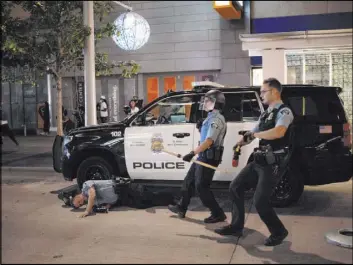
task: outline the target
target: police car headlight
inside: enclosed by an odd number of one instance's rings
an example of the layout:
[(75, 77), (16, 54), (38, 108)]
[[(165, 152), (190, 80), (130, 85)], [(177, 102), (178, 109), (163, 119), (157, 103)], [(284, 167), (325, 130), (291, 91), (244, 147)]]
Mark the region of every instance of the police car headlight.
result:
[(63, 142), (63, 155), (68, 157), (69, 159), (70, 155), (69, 150), (68, 151), (67, 144), (69, 143), (73, 140), (73, 136), (65, 136)]
[(65, 136), (63, 141), (63, 145), (65, 146), (73, 140), (73, 136)]

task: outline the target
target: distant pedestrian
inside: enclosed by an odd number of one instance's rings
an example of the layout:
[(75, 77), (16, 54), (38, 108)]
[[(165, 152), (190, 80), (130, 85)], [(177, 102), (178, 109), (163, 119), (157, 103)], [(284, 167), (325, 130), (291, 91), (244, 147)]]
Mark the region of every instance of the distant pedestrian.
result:
[(9, 128), (8, 121), (6, 120), (1, 120), (1, 144), (3, 144), (3, 142), (2, 138), (5, 133), (16, 145), (17, 146), (19, 146), (19, 144), (15, 137), (14, 133), (13, 132), (10, 127)]
[(75, 128), (75, 123), (68, 117), (68, 113), (66, 109), (64, 109), (63, 114), (63, 131), (66, 136), (71, 130)]
[(100, 98), (100, 106), (99, 104), (100, 113), (101, 123), (105, 123), (108, 122), (108, 105), (106, 99), (104, 95), (103, 94)]
[(135, 97), (133, 97), (130, 101), (129, 105), (130, 107), (130, 115), (137, 113), (139, 110), (139, 108), (135, 105), (137, 105), (138, 99)]
[[(45, 105), (44, 104), (43, 114), (42, 112), (44, 122), (43, 129), (43, 133), (40, 134), (43, 135), (49, 135), (50, 131), (50, 118), (49, 105), (48, 101), (45, 101), (44, 103)], [(41, 111), (40, 109), (39, 111)]]

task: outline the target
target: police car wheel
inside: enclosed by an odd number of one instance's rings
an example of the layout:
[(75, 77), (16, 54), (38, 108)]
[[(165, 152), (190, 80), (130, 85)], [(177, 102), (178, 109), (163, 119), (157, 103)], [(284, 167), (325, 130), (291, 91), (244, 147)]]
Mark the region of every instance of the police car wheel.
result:
[(85, 159), (80, 165), (77, 172), (77, 183), (80, 189), (85, 181), (90, 180), (104, 180), (111, 179), (113, 173), (113, 169), (111, 165), (105, 160), (99, 157), (90, 157), (86, 159)]
[(304, 189), (304, 185), (301, 177), (299, 173), (295, 172), (289, 170), (282, 178), (275, 188), (271, 197), (271, 206), (279, 208), (287, 207), (294, 203), (298, 201), (302, 194)]

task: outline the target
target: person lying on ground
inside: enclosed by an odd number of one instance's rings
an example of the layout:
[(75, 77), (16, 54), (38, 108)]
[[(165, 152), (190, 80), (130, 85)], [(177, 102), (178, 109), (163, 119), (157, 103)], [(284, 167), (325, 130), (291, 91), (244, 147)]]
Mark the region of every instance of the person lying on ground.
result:
[(84, 182), (81, 192), (75, 196), (72, 201), (72, 206), (76, 209), (82, 206), (87, 202), (86, 211), (78, 216), (82, 218), (93, 214), (93, 206), (100, 207), (104, 206), (108, 211), (118, 200), (118, 196), (115, 191), (114, 187), (115, 183), (113, 180), (91, 180)]

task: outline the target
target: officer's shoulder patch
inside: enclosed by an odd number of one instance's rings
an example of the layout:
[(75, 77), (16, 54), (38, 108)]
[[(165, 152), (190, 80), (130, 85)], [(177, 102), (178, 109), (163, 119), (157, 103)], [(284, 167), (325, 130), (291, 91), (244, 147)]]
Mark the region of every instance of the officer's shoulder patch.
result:
[(280, 112), (281, 114), (286, 115), (290, 115), (290, 110), (287, 108), (283, 108)]
[(211, 128), (218, 129), (219, 127), (219, 126), (216, 122), (212, 122), (211, 124)]

